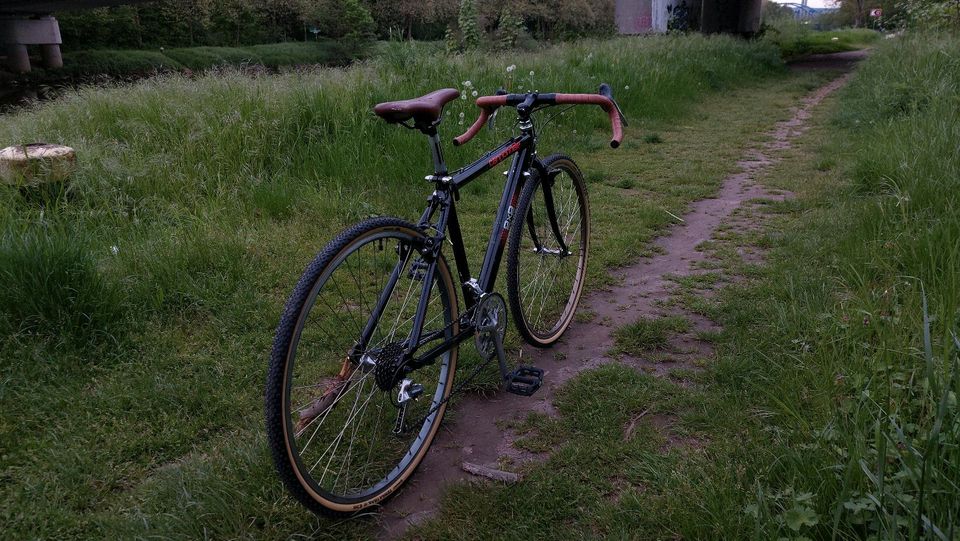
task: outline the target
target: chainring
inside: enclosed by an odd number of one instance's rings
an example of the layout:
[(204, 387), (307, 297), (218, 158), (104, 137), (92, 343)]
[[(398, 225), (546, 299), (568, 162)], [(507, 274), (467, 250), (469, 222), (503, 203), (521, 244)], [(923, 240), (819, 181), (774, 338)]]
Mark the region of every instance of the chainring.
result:
[[(491, 293), (482, 297), (475, 311), (474, 318), (474, 326), (477, 330), (475, 337), (475, 345), (478, 352), (484, 359), (488, 360), (493, 358), (497, 355), (496, 350), (495, 333), (500, 336), (501, 344), (504, 339), (507, 319), (506, 303), (499, 293)], [(484, 331), (479, 329), (489, 329)]]

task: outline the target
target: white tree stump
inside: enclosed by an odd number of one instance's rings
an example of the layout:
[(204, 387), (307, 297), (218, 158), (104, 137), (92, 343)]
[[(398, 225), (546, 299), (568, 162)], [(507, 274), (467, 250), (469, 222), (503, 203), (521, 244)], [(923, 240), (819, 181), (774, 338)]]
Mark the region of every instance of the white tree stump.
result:
[(0, 149), (0, 181), (9, 184), (19, 186), (36, 186), (44, 183), (64, 181), (72, 174), (76, 166), (76, 154), (74, 149), (65, 146), (42, 143), (31, 143), (29, 144), (12, 146)]

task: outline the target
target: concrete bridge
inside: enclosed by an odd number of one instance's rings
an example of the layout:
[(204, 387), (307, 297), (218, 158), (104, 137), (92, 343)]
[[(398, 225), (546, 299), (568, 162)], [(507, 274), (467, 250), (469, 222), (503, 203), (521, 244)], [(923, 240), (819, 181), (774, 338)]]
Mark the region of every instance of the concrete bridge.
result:
[(58, 11), (86, 9), (125, 4), (142, 3), (148, 0), (0, 0), (0, 46), (6, 56), (6, 65), (9, 70), (18, 73), (29, 72), (31, 68), (28, 46), (39, 46), (43, 65), (48, 68), (62, 68), (62, 57), (60, 51), (61, 37), (57, 20), (49, 14)]
[(840, 8), (813, 8), (807, 5), (807, 1), (803, 0), (803, 3), (782, 3), (781, 6), (789, 7), (794, 11), (794, 15), (797, 20), (807, 20), (815, 18), (823, 14), (838, 11)]
[(762, 0), (615, 0), (615, 16), (619, 34), (636, 34), (666, 32), (671, 15), (685, 14), (687, 28), (705, 33), (732, 33), (747, 36), (753, 35), (760, 30)]

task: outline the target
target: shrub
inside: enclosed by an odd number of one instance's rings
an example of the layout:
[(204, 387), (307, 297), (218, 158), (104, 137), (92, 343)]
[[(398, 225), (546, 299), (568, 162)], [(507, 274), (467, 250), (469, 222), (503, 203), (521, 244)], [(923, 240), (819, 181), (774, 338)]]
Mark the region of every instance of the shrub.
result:
[(191, 48), (169, 49), (164, 51), (166, 56), (171, 58), (183, 66), (194, 70), (207, 69), (219, 66), (263, 63), (261, 59), (249, 49), (226, 47), (193, 47)]
[(89, 50), (83, 51), (68, 52), (63, 54), (64, 67), (59, 72), (71, 75), (80, 75), (90, 73), (120, 76), (135, 74), (142, 74), (157, 71), (182, 69), (183, 65), (159, 51), (133, 50)]

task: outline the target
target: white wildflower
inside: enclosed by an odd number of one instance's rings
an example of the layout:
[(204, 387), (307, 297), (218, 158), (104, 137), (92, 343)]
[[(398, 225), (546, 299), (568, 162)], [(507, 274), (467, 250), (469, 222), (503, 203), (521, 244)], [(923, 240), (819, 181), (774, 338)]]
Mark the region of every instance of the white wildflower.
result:
[(477, 97), (478, 95), (478, 91), (474, 90), (473, 92), (472, 90), (472, 95), (473, 97)]
[(512, 64), (506, 68), (506, 71), (509, 73), (513, 72), (516, 68), (516, 65)]
[(471, 81), (469, 80), (467, 80), (462, 83), (464, 87), (471, 88), (473, 85)]
[(629, 85), (625, 85), (624, 88), (624, 90), (629, 90), (630, 88), (630, 86)]
[(530, 77), (532, 77), (536, 74), (535, 73), (534, 71), (530, 71), (529, 74)]
[(114, 255), (118, 255), (119, 251), (119, 247), (115, 245), (112, 245), (110, 249), (112, 254)]

